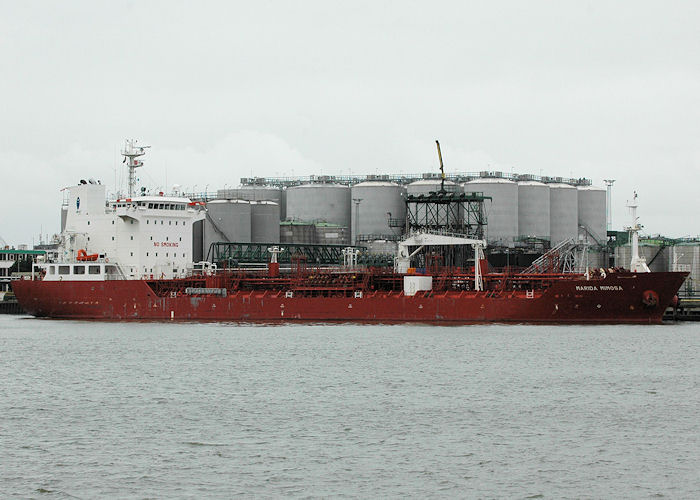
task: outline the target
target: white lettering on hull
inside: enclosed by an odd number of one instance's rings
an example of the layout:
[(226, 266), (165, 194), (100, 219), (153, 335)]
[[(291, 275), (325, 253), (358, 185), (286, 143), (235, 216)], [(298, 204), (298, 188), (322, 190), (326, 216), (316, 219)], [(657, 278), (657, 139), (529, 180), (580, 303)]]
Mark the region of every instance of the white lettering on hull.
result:
[(575, 287), (576, 291), (623, 291), (623, 287), (619, 285), (602, 285), (598, 286), (592, 285), (578, 285)]

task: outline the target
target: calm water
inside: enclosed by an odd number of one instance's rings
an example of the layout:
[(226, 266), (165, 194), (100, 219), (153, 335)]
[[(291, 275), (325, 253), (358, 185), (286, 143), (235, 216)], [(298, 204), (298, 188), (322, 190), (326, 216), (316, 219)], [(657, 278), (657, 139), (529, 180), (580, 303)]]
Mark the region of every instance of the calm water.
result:
[(190, 498), (243, 496), (290, 497), (510, 497), (517, 498), (646, 497), (699, 498), (700, 489), (700, 324), (647, 327), (419, 326), (297, 325), (275, 326), (223, 324), (141, 323), (93, 323), (0, 316), (0, 490), (2, 497), (71, 498), (126, 497)]

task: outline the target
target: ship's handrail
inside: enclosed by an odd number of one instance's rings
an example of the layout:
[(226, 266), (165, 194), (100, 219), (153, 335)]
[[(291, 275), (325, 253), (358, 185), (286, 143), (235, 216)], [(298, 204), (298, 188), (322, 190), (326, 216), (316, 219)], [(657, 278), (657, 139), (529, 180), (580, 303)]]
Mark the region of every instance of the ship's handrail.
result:
[(445, 236), (467, 239), (474, 239), (474, 236), (462, 233), (457, 233), (448, 231), (432, 229), (426, 229), (422, 229), (415, 231), (409, 232), (408, 237), (415, 235), (424, 234), (429, 234)]
[(541, 256), (532, 262), (530, 266), (521, 272), (521, 274), (528, 274), (541, 273), (544, 268), (544, 264), (549, 260), (553, 258), (559, 259), (561, 255), (571, 251), (577, 244), (575, 238), (570, 238), (563, 241), (546, 252)]

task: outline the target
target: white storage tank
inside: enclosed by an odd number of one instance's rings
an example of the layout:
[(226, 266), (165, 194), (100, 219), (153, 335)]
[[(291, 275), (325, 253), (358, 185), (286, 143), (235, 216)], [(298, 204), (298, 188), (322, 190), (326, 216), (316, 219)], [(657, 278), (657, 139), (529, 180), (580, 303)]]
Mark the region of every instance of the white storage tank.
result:
[(251, 211), (251, 241), (254, 243), (279, 243), (280, 235), (280, 205), (272, 201), (250, 201)]
[(203, 227), (203, 254), (206, 259), (207, 256), (212, 242), (232, 242), (251, 243), (251, 205), (249, 201), (243, 200), (214, 200), (207, 203), (207, 212)]
[(581, 186), (577, 188), (578, 194), (578, 220), (579, 226), (583, 226), (589, 235), (598, 243), (602, 245), (606, 243), (607, 239), (606, 206), (606, 193), (605, 189), (594, 186)]
[(550, 229), (550, 195), (548, 185), (535, 181), (520, 181), (518, 184), (518, 232), (520, 237), (533, 237), (548, 240), (551, 238)]
[(463, 184), (464, 193), (480, 192), (493, 199), (484, 201), (484, 209), (487, 219), (486, 235), (488, 243), (499, 245), (510, 246), (518, 234), (518, 186), (515, 182), (499, 178), (479, 178)]
[(354, 185), (351, 189), (351, 200), (360, 199), (359, 207), (352, 201), (351, 212), (351, 224), (352, 242), (357, 241), (357, 235), (393, 235), (392, 229), (388, 226), (388, 217), (405, 220), (406, 210), (405, 200), (406, 188), (397, 184), (389, 182), (369, 181)]
[(305, 185), (291, 187), (286, 190), (286, 219), (307, 222), (321, 221), (340, 225), (349, 228), (351, 221), (351, 191), (348, 186), (336, 184), (307, 184)]
[(550, 196), (550, 223), (551, 245), (554, 246), (562, 242), (571, 238), (576, 240), (578, 236), (578, 196), (576, 187), (568, 184), (558, 183), (548, 184)]

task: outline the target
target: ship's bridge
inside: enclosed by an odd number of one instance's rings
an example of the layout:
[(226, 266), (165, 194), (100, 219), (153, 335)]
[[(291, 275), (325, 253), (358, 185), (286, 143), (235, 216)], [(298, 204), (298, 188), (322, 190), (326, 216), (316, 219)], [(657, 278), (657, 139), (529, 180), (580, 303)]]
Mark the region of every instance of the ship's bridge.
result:
[(115, 211), (116, 215), (124, 219), (131, 218), (138, 220), (140, 214), (147, 215), (155, 215), (188, 216), (197, 211), (200, 207), (198, 202), (192, 202), (189, 198), (157, 196), (146, 196), (123, 199), (119, 199), (110, 203), (110, 207)]

